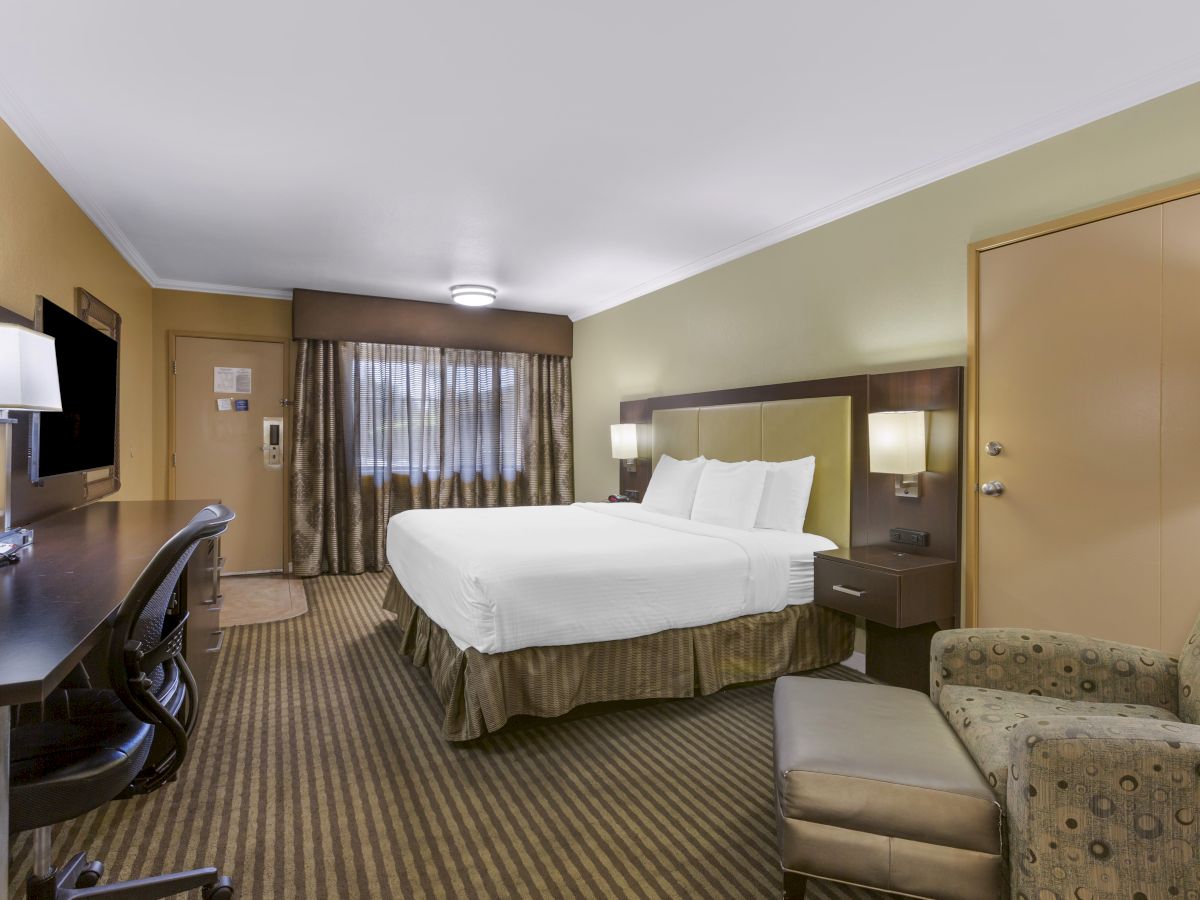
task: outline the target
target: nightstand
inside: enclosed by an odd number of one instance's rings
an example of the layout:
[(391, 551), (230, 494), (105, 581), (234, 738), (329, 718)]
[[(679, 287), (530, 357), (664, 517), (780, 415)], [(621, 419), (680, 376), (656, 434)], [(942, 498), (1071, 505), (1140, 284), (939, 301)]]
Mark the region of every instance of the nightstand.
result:
[(957, 566), (953, 560), (911, 554), (882, 546), (866, 546), (815, 553), (815, 603), (865, 618), (867, 634), (866, 673), (882, 681), (927, 692), (929, 688), (929, 654), (931, 637), (939, 629), (936, 623), (956, 618)]

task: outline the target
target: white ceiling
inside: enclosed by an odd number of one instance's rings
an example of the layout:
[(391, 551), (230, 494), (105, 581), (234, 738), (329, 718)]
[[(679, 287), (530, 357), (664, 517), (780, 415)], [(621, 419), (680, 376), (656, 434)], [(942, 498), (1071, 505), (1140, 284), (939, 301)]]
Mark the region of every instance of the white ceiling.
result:
[(590, 4), (545, 0), (337, 0), (55, 0), (0, 0), (0, 113), (137, 268), (155, 285), (283, 296), (295, 286), (444, 301), (451, 282), (485, 282), (499, 286), (501, 306), (586, 316), (916, 186), (1200, 79), (1200, 3), (1105, 0), (1011, 0), (1005, 2), (847, 0), (613, 0)]

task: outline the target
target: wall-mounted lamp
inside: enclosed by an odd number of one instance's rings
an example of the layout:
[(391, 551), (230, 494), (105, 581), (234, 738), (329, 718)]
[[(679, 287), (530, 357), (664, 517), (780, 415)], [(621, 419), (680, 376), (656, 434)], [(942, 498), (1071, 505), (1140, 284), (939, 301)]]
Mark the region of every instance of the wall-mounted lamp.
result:
[(632, 473), (636, 471), (636, 463), (638, 455), (637, 442), (637, 424), (626, 423), (628, 424), (615, 424), (611, 426), (611, 452), (612, 458), (622, 460), (625, 470)]
[(920, 496), (919, 473), (926, 471), (926, 413), (922, 411), (873, 412), (868, 416), (869, 428), (870, 472), (896, 475), (895, 490), (896, 496), (915, 498)]

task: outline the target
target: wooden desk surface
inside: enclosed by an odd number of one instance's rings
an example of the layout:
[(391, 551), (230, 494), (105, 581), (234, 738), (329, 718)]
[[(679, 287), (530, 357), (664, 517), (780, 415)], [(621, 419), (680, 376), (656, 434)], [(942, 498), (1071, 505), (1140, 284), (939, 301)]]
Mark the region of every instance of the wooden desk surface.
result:
[(41, 701), (97, 643), (126, 595), (157, 550), (211, 500), (179, 501), (128, 501), (100, 502), (54, 515), (34, 524), (35, 544), (20, 551), (21, 563), (0, 569), (0, 706)]

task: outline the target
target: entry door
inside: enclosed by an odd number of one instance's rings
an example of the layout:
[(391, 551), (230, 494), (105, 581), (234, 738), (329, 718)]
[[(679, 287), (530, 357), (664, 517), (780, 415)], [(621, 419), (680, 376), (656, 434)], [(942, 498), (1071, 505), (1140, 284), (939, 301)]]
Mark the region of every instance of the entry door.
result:
[(994, 485), (978, 497), (979, 624), (1085, 631), (1098, 637), (1157, 647), (1161, 641), (1160, 459), (1162, 240), (1161, 209), (1153, 207), (980, 253), (978, 376), (978, 480)]
[[(221, 540), (226, 574), (282, 571), (284, 563), (284, 464), (286, 409), (281, 403), (286, 393), (287, 344), (274, 342), (177, 336), (175, 340), (173, 421), (174, 435), (173, 497), (180, 499), (218, 499), (235, 511), (237, 517)], [(269, 441), (277, 436), (279, 442), (272, 450)]]

